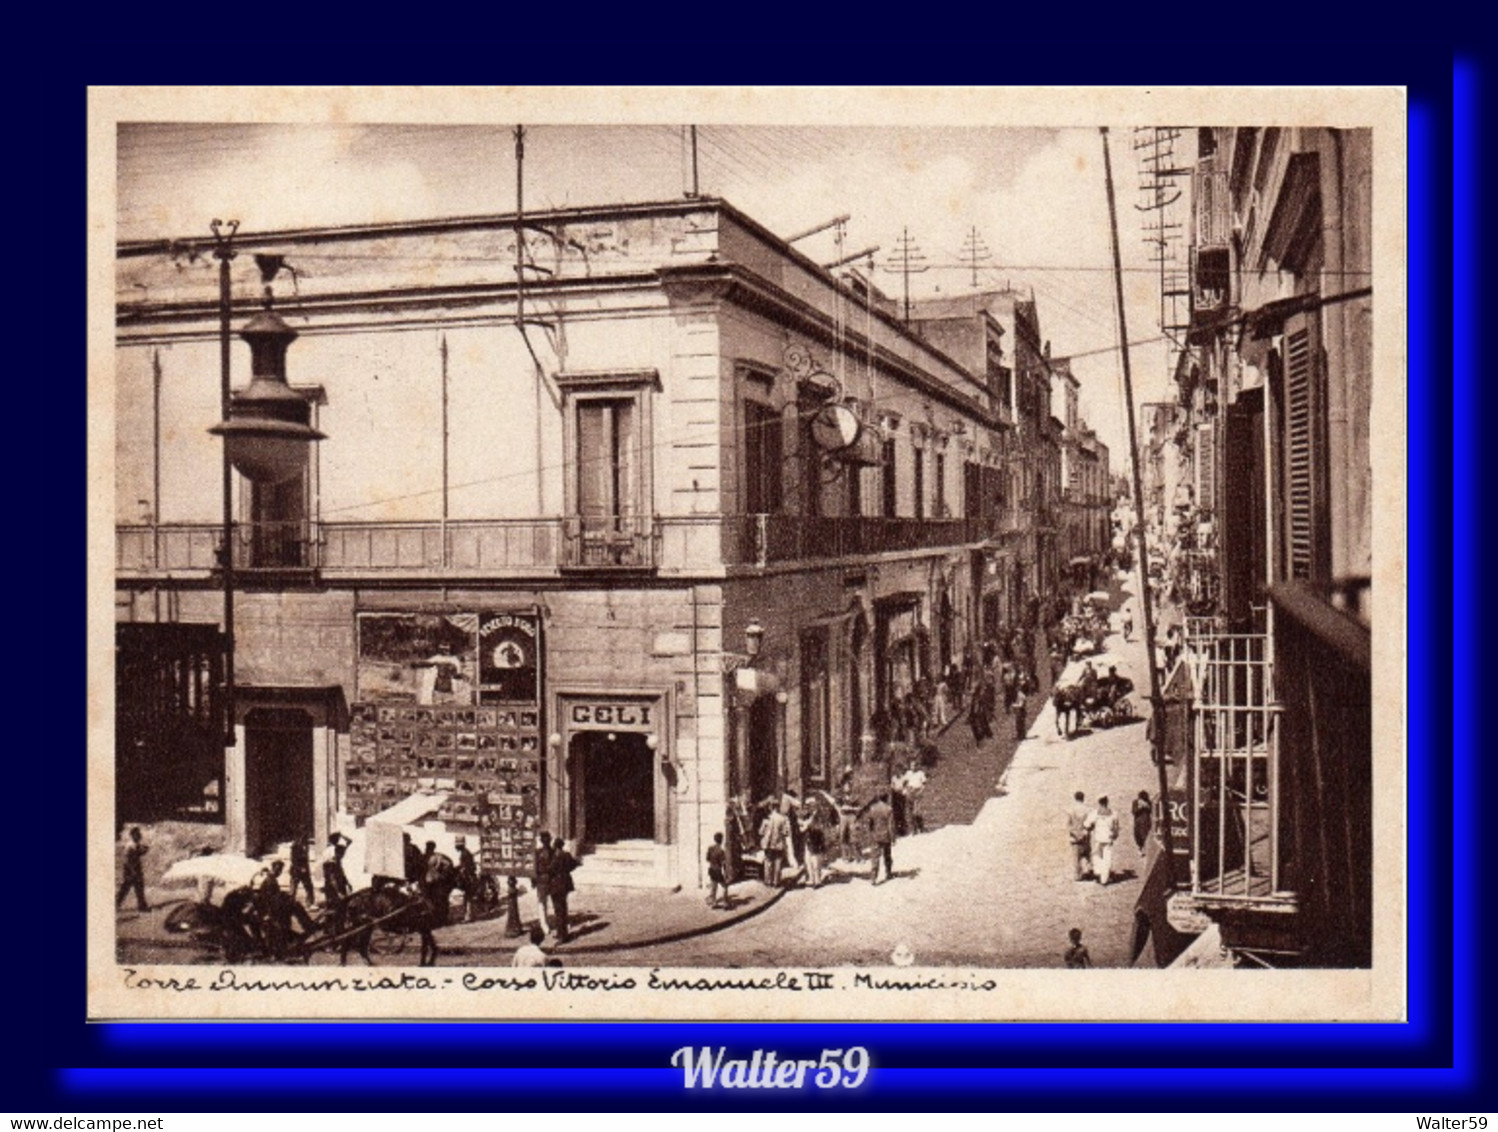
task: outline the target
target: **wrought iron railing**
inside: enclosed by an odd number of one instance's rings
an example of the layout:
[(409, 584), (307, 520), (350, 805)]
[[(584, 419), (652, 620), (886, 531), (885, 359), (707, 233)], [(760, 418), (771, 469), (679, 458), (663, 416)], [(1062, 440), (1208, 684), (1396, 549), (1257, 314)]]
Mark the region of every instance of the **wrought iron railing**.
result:
[(765, 564), (800, 560), (849, 557), (977, 543), (1000, 532), (997, 521), (971, 518), (928, 519), (857, 516), (820, 517), (797, 515), (753, 515), (737, 517), (736, 524), (741, 528), (730, 541), (742, 553), (747, 551), (747, 564)]
[[(327, 575), (444, 572), (470, 574), (519, 574), (557, 570), (686, 569), (726, 565), (763, 566), (780, 562), (848, 557), (972, 544), (1026, 527), (1029, 519), (1021, 509), (1009, 509), (989, 518), (819, 517), (792, 515), (721, 515), (530, 518), (481, 520), (235, 524), (235, 568), (241, 570), (317, 570)], [(123, 575), (212, 572), (219, 566), (222, 529), (215, 523), (122, 525), (116, 528), (116, 570)]]
[(650, 569), (655, 567), (659, 525), (654, 516), (573, 516), (562, 520), (563, 545), (559, 565), (565, 569), (580, 570)]
[(1188, 618), (1183, 656), (1194, 687), (1192, 760), (1191, 764), (1193, 895), (1209, 904), (1283, 904), (1294, 900), (1282, 874), (1280, 815), (1280, 709), (1275, 693), (1270, 637), (1262, 634), (1229, 634), (1218, 632), (1216, 618)]

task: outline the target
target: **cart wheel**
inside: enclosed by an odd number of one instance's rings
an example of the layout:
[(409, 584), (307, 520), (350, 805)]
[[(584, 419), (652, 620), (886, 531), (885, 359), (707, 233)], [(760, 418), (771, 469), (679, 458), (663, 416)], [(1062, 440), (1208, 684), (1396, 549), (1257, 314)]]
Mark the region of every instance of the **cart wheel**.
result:
[(376, 927), (371, 935), (369, 950), (371, 956), (382, 955), (400, 955), (404, 950), (407, 943), (407, 934), (385, 932)]

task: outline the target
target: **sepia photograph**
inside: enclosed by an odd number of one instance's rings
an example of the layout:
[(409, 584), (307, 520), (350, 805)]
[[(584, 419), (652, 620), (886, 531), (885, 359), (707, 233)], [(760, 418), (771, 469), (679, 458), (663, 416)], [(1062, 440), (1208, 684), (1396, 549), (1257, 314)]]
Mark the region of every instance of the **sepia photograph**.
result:
[(98, 89), (91, 92), (90, 691), (111, 706), (90, 734), (90, 1015), (100, 1018), (212, 1017), (1397, 1020), (1404, 1012), (1404, 102), (1401, 90), (438, 90)]

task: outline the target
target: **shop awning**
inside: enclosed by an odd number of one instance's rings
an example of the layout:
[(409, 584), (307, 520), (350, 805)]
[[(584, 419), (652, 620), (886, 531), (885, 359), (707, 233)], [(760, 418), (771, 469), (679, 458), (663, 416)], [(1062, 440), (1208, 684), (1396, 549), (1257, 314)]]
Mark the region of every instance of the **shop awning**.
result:
[(1189, 881), (1189, 858), (1177, 853), (1174, 887), (1170, 883), (1163, 846), (1152, 836), (1149, 845), (1145, 874), (1146, 878), (1135, 906), (1135, 929), (1132, 942), (1131, 961), (1136, 964), (1147, 946), (1153, 945), (1155, 965), (1160, 968), (1170, 967), (1198, 936), (1198, 932), (1183, 932), (1175, 925), (1180, 919), (1171, 906), (1171, 898), (1185, 889)]

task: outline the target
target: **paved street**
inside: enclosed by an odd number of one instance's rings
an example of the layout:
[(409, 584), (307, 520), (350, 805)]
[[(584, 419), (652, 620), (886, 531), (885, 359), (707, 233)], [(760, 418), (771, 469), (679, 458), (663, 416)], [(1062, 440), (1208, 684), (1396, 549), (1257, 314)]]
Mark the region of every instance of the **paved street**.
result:
[[(1081, 927), (1095, 966), (1128, 966), (1133, 908), (1141, 884), (1140, 859), (1129, 832), (1128, 803), (1141, 790), (1154, 791), (1154, 771), (1148, 755), (1144, 722), (1064, 740), (1056, 736), (1053, 710), (1047, 701), (1016, 750), (1005, 733), (976, 750), (962, 720), (941, 738), (942, 757), (929, 787), (931, 811), (950, 823), (896, 843), (894, 881), (872, 887), (864, 874), (845, 873), (819, 891), (794, 890), (764, 913), (727, 931), (629, 952), (630, 964), (753, 966), (885, 964), (901, 942), (912, 950), (917, 965), (977, 965), (997, 967), (1059, 967), (1070, 927)], [(1073, 879), (1063, 810), (1078, 788), (1092, 801), (1108, 793), (1124, 829), (1115, 856), (1115, 882), (1107, 888)], [(1145, 649), (1139, 638), (1126, 645), (1116, 633), (1107, 642), (1121, 674), (1135, 680), (1135, 703), (1147, 711)], [(964, 804), (975, 812), (969, 823), (960, 821)]]
[[(757, 880), (737, 885), (738, 909), (734, 916), (704, 910), (698, 893), (650, 894), (635, 890), (582, 890), (573, 901), (579, 920), (577, 944), (556, 949), (568, 966), (660, 965), (733, 966), (885, 965), (901, 943), (912, 951), (918, 966), (1059, 967), (1070, 927), (1080, 927), (1096, 967), (1128, 966), (1133, 909), (1141, 885), (1141, 859), (1130, 836), (1129, 804), (1139, 791), (1157, 789), (1142, 722), (1065, 739), (1057, 735), (1047, 688), (1032, 698), (1027, 736), (1016, 743), (1011, 716), (998, 717), (995, 737), (978, 746), (961, 716), (938, 738), (940, 753), (922, 804), (929, 831), (896, 842), (894, 880), (873, 887), (865, 866), (839, 865), (821, 890), (793, 889), (771, 904)], [(1113, 883), (1107, 887), (1074, 879), (1063, 813), (1076, 789), (1085, 792), (1089, 805), (1106, 793), (1122, 822)], [(498, 920), (442, 929), (443, 965), (506, 965), (515, 945)], [(121, 924), (122, 958), (132, 962), (182, 961), (188, 940), (161, 935), (158, 911), (141, 920), (128, 913)], [(1134, 704), (1147, 712), (1146, 652), (1142, 638), (1127, 643), (1115, 632), (1098, 662), (1103, 672), (1111, 662), (1135, 683)], [(1115, 608), (1133, 597), (1114, 583)], [(410, 962), (400, 954), (380, 957), (381, 964)], [(332, 954), (317, 954), (314, 963), (337, 962)], [(635, 944), (664, 937), (672, 942)]]

